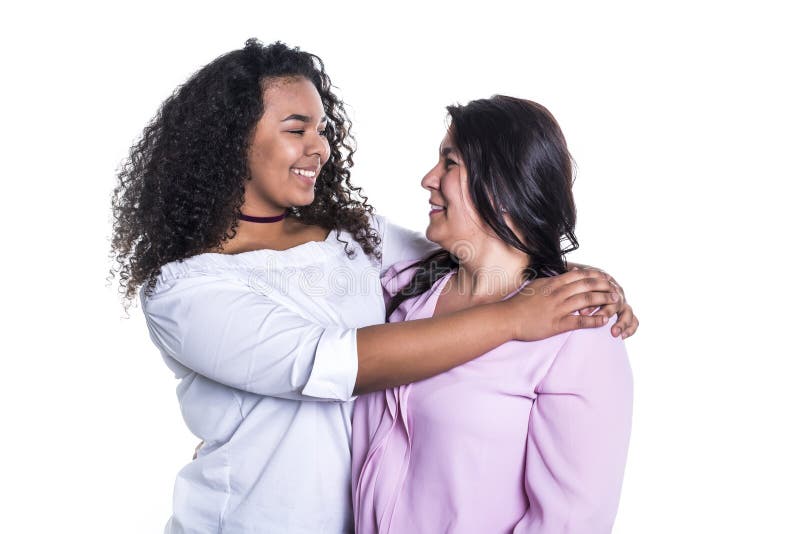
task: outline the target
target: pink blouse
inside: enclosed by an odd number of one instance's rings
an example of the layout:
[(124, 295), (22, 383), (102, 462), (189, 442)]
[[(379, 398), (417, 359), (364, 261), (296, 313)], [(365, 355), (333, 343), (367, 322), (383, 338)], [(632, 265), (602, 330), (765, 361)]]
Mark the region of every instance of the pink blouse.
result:
[[(509, 342), (472, 361), (427, 380), (358, 397), (353, 415), (353, 498), (357, 534), (386, 533), (408, 534), (479, 533), (597, 534), (610, 532), (615, 518), (621, 488), (631, 426), (632, 376), (623, 341), (610, 335), (611, 320), (605, 327), (574, 331), (535, 342)], [(405, 301), (391, 316), (391, 322), (432, 317), (440, 293), (451, 273), (438, 281), (428, 293)], [(382, 279), (386, 299), (403, 287), (413, 274), (413, 269), (397, 274), (408, 262), (395, 265)]]

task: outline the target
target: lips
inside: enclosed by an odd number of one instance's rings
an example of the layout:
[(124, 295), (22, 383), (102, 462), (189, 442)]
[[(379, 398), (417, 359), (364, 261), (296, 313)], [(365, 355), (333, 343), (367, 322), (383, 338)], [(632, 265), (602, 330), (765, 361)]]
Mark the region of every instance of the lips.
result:
[(443, 206), (429, 201), (431, 208), (429, 215), (431, 215), (444, 212), (447, 209)]
[(290, 172), (296, 176), (305, 187), (309, 188), (313, 188), (316, 182), (316, 178), (320, 169), (319, 167), (291, 167)]
[(290, 171), (298, 175), (308, 178), (314, 178), (317, 173), (317, 169), (292, 167)]

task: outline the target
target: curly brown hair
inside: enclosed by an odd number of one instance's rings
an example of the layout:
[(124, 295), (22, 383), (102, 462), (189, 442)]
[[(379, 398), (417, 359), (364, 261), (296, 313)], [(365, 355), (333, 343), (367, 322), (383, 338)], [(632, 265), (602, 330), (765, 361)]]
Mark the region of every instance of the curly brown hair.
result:
[(110, 277), (118, 276), (126, 309), (141, 285), (151, 292), (163, 265), (211, 250), (221, 250), (222, 244), (235, 236), (244, 199), (244, 182), (251, 178), (246, 158), (256, 125), (264, 110), (263, 91), (268, 80), (286, 77), (303, 77), (312, 82), (318, 91), (329, 121), (325, 133), (332, 153), (316, 181), (314, 201), (310, 205), (291, 208), (290, 215), (307, 224), (315, 224), (334, 231), (350, 257), (354, 253), (339, 236), (339, 231), (349, 231), (367, 254), (379, 257), (380, 238), (370, 225), (369, 216), (373, 211), (360, 189), (349, 182), (356, 142), (350, 132), (351, 124), (342, 102), (333, 92), (330, 80), (319, 57), (278, 42), (265, 46), (255, 39), (249, 39), (243, 48), (222, 55), (195, 73), (164, 102), (154, 118), (145, 128), (141, 139), (131, 148), (129, 157), (118, 173), (118, 182), (112, 194), (113, 228), (111, 256), (115, 263)]

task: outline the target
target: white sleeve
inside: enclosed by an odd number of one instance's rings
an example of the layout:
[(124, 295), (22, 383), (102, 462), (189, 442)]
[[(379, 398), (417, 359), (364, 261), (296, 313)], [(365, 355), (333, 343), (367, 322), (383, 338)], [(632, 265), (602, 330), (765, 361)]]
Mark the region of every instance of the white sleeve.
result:
[(176, 278), (148, 297), (142, 296), (143, 309), (152, 340), (165, 355), (203, 376), (231, 387), (258, 394), (292, 399), (346, 401), (352, 398), (358, 366), (356, 330), (340, 327), (325, 327), (304, 318), (239, 282), (205, 275)]
[(381, 216), (375, 216), (377, 224), (381, 229), (382, 238), (381, 277), (395, 263), (412, 260), (418, 260), (432, 253), (440, 247), (426, 238), (424, 234), (404, 228), (393, 223)]

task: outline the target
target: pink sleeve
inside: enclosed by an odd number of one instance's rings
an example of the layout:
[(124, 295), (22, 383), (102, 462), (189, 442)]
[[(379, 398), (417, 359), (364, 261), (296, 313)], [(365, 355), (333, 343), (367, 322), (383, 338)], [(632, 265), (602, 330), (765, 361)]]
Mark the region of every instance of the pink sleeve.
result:
[(611, 319), (605, 327), (575, 331), (571, 333), (555, 358), (546, 376), (535, 390), (537, 395), (530, 414), (525, 469), (525, 488), (529, 502), (529, 509), (514, 529), (514, 533), (552, 534), (556, 533), (585, 534), (610, 533), (618, 506), (631, 428), (633, 384), (631, 371), (623, 341), (610, 335)]

